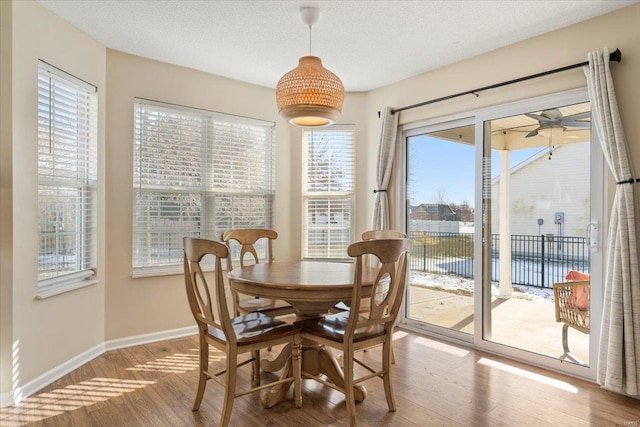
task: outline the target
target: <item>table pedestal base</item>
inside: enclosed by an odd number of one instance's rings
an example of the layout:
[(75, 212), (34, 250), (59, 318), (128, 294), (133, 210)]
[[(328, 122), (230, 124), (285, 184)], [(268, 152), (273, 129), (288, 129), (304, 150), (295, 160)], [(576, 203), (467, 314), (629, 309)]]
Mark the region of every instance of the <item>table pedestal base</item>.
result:
[[(344, 388), (344, 374), (336, 359), (333, 355), (330, 349), (323, 346), (304, 346), (302, 357), (302, 372), (312, 376), (325, 375), (329, 381), (340, 388)], [(274, 372), (282, 368), (282, 378), (292, 375), (291, 356), (291, 349), (288, 344), (277, 357), (273, 361), (261, 360), (261, 368), (268, 372)], [(261, 403), (264, 408), (271, 408), (284, 398), (290, 387), (291, 383), (277, 385), (265, 392), (261, 396)], [(366, 398), (366, 389), (361, 385), (354, 385), (354, 392), (355, 400), (359, 402)]]

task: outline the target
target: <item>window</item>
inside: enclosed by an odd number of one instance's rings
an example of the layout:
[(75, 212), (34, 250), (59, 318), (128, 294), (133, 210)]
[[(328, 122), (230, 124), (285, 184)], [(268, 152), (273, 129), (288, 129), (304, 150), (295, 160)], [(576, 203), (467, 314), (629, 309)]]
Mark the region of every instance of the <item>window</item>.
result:
[(303, 137), (303, 257), (322, 259), (348, 259), (347, 248), (352, 241), (354, 192), (354, 161), (355, 157), (354, 142), (354, 126), (335, 126), (319, 129), (304, 129)]
[(135, 99), (134, 108), (134, 207), (133, 230), (133, 277), (182, 272), (182, 237), (189, 236), (219, 240), (224, 231), (234, 228), (271, 228), (274, 191), (274, 123), (139, 99)]
[(89, 284), (95, 283), (97, 242), (96, 212), (97, 172), (97, 95), (95, 87), (58, 69), (43, 62), (39, 62), (38, 75), (38, 261), (38, 296), (44, 297)]

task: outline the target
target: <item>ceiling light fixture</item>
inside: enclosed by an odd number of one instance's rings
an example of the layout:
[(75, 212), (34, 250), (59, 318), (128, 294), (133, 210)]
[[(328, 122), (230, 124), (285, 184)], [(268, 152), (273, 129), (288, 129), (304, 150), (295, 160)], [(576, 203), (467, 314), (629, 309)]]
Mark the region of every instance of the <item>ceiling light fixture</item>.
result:
[(293, 125), (309, 127), (318, 127), (334, 124), (341, 113), (344, 99), (344, 88), (342, 82), (335, 74), (323, 67), (319, 57), (311, 56), (311, 28), (317, 21), (319, 17), (319, 9), (315, 7), (300, 7), (301, 18), (309, 29), (309, 56), (300, 57), (298, 66), (284, 75), (276, 85), (276, 97), (279, 114)]

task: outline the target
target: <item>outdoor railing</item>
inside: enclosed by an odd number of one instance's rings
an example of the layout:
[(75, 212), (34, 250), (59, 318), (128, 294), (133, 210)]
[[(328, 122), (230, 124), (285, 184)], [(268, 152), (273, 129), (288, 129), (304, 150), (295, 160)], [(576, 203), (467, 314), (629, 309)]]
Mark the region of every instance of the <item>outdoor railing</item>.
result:
[[(590, 260), (587, 239), (583, 237), (561, 237), (550, 235), (511, 235), (511, 249), (512, 261), (511, 272), (513, 284), (552, 288), (553, 283), (564, 281), (564, 276), (571, 270), (589, 273)], [(408, 234), (412, 241), (411, 270), (454, 275), (467, 278), (474, 278), (474, 234), (458, 233), (415, 231)], [(492, 235), (491, 241), (492, 253), (491, 281), (499, 281), (500, 266), (499, 235)]]

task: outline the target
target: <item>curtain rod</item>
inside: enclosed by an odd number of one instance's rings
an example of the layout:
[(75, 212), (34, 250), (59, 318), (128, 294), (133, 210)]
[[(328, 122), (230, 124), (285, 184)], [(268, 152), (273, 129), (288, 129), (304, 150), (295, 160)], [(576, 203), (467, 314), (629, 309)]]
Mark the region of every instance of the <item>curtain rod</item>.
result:
[[(458, 97), (460, 96), (474, 94), (472, 95), (479, 96), (477, 92), (500, 87), (528, 80), (556, 73), (584, 66), (590, 64), (586, 60), (585, 62), (574, 64), (551, 70), (534, 74), (527, 76), (495, 84), (458, 93), (435, 99), (430, 100), (407, 106), (391, 110), (391, 114), (418, 107)], [(621, 62), (622, 54), (620, 50), (616, 49), (614, 52), (610, 53), (609, 59), (610, 61)]]

